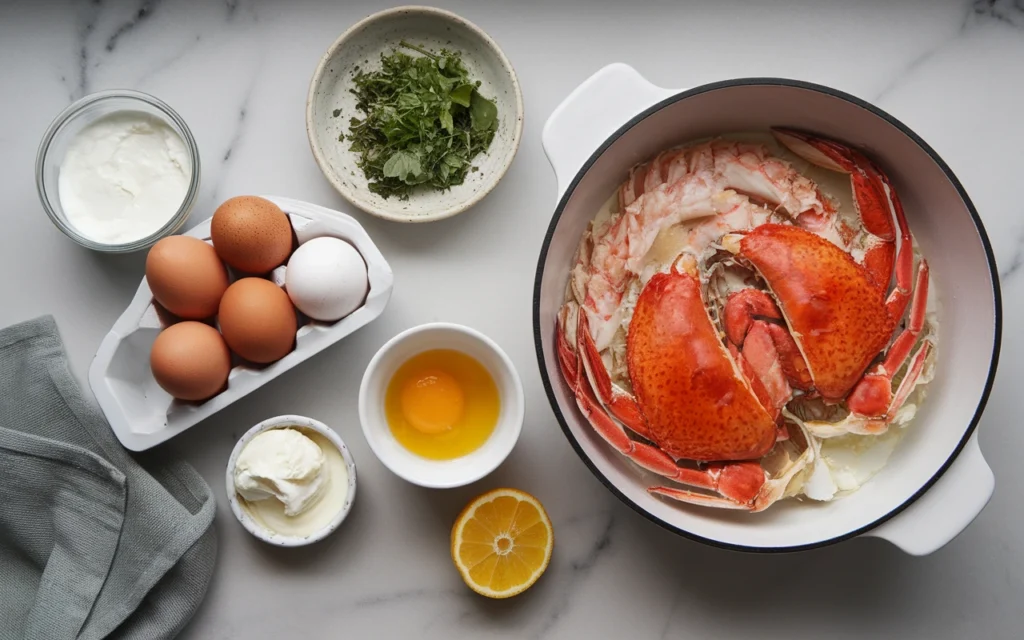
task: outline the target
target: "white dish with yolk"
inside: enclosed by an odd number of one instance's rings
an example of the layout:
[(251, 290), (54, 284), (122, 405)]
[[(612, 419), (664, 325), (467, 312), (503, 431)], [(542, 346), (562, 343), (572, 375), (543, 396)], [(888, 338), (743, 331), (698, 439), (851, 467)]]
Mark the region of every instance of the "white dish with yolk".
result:
[(501, 399), (496, 383), (487, 368), (470, 355), (455, 349), (429, 349), (413, 356), (401, 364), (389, 380), (385, 396), (385, 417), (392, 434), (404, 448), (419, 456), (434, 460), (450, 460), (468, 455), (486, 443), (494, 431), (500, 415)]
[[(518, 440), (524, 418), (524, 399), (521, 381), (510, 359), (498, 345), (482, 334), (468, 327), (445, 323), (431, 323), (412, 328), (395, 336), (380, 349), (369, 364), (362, 380), (359, 396), (359, 413), (363, 432), (372, 451), (392, 472), (411, 483), (430, 488), (448, 488), (469, 484), (487, 475), (503, 462)], [(430, 353), (453, 351), (469, 358), (485, 370), (497, 392), (496, 420), (488, 433), (461, 433), (457, 429), (466, 419), (488, 421), (488, 412), (496, 409), (479, 396), (488, 388), (469, 364), (452, 364), (450, 358), (432, 359)], [(391, 406), (391, 423), (398, 416), (404, 423), (407, 434), (389, 424), (388, 388), (395, 378)], [(419, 446), (439, 435), (450, 439), (438, 448), (424, 450)], [(453, 437), (446, 433), (430, 434), (430, 430), (445, 431), (450, 423), (456, 426)], [(484, 439), (481, 445), (473, 437)]]

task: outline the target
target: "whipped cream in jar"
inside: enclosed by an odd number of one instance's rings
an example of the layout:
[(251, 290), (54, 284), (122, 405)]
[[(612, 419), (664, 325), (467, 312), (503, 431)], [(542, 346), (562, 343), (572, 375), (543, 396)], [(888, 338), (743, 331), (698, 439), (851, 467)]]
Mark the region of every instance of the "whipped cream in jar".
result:
[(283, 546), (297, 546), (314, 542), (321, 539), (336, 529), (351, 507), (355, 490), (355, 466), (347, 448), (336, 434), (320, 422), (299, 416), (282, 416), (260, 423), (241, 438), (232, 454), (227, 471), (227, 491), (233, 512), (249, 532), (264, 541)]

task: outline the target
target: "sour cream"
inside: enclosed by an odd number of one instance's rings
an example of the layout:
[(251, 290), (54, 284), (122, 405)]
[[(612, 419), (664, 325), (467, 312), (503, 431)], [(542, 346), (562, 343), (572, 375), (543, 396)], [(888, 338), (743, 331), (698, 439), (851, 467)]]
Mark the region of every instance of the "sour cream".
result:
[(330, 440), (315, 431), (296, 428), (279, 428), (265, 431), (255, 436), (241, 451), (235, 464), (234, 483), (241, 505), (260, 526), (276, 534), (299, 537), (312, 535), (327, 526), (343, 507), (348, 496), (348, 468), (340, 451)]
[(187, 195), (193, 169), (185, 143), (177, 132), (161, 119), (139, 111), (121, 111), (102, 117), (81, 130), (70, 142), (61, 164), (58, 179), (58, 195), (66, 220), (82, 235), (102, 244), (125, 244), (143, 239), (156, 233), (176, 214)]

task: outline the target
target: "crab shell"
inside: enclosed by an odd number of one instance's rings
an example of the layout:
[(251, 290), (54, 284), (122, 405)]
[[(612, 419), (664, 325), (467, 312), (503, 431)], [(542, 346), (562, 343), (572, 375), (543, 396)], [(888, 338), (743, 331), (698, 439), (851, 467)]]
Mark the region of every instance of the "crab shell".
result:
[(773, 293), (810, 370), (815, 387), (826, 401), (840, 401), (862, 376), (868, 366), (892, 338), (894, 323), (886, 311), (884, 291), (874, 285), (867, 270), (855, 262), (851, 255), (824, 239), (799, 227), (769, 224), (741, 236), (738, 253), (756, 268)]
[(671, 457), (704, 461), (758, 459), (774, 445), (775, 423), (731, 358), (708, 314), (698, 279), (694, 274), (673, 271), (653, 275), (639, 296), (627, 337), (627, 361), (634, 392), (652, 438)]

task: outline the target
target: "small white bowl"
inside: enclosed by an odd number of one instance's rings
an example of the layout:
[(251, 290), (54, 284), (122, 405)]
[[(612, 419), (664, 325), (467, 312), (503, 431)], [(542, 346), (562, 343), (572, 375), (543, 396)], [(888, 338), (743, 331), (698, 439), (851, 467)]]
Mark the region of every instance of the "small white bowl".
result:
[[(428, 488), (449, 488), (467, 485), (484, 477), (498, 467), (513, 449), (521, 432), (524, 416), (524, 395), (521, 380), (510, 359), (496, 343), (477, 331), (460, 325), (445, 323), (431, 323), (415, 327), (398, 334), (383, 346), (369, 363), (362, 379), (359, 395), (359, 414), (363, 432), (371, 449), (381, 462), (395, 474), (411, 483)], [(450, 460), (431, 460), (410, 452), (395, 439), (387, 423), (384, 406), (387, 385), (399, 366), (418, 353), (435, 349), (453, 349), (473, 357), (489, 371), (498, 389), (501, 406), (498, 422), (490, 438), (478, 449), (464, 456)]]
[[(329, 47), (316, 68), (309, 87), (306, 109), (306, 128), (312, 152), (321, 171), (339, 193), (359, 208), (381, 218), (401, 222), (427, 222), (451, 217), (468, 209), (484, 198), (497, 184), (510, 166), (517, 152), (522, 134), (524, 110), (521, 89), (512, 65), (496, 43), (479, 27), (453, 13), (432, 7), (404, 6), (378, 12), (353, 25)], [(396, 47), (403, 40), (434, 50), (444, 48), (460, 52), (471, 78), (481, 82), (480, 91), (486, 97), (495, 101), (498, 109), (498, 128), (489, 149), (472, 161), (479, 171), (469, 173), (462, 184), (445, 191), (421, 190), (404, 200), (395, 197), (385, 198), (369, 191), (366, 178), (357, 164), (358, 156), (349, 150), (349, 142), (339, 142), (339, 135), (348, 133), (349, 118), (358, 115), (355, 96), (351, 93), (353, 72), (356, 67), (378, 69), (380, 55)]]
[[(356, 493), (356, 468), (354, 460), (346, 445), (334, 431), (321, 422), (311, 418), (294, 415), (282, 415), (262, 421), (250, 429), (241, 437), (231, 453), (226, 470), (226, 490), (231, 509), (237, 519), (250, 534), (266, 543), (283, 547), (295, 547), (308, 545), (320, 541), (335, 531), (346, 517), (351, 509)], [(253, 519), (241, 504), (234, 485), (234, 473), (237, 460), (244, 447), (258, 434), (268, 430), (288, 427), (296, 427), (317, 432), (329, 440), (339, 451), (346, 464), (348, 475), (347, 495), (344, 503), (330, 523), (320, 530), (308, 536), (292, 536), (282, 535), (265, 528)]]

